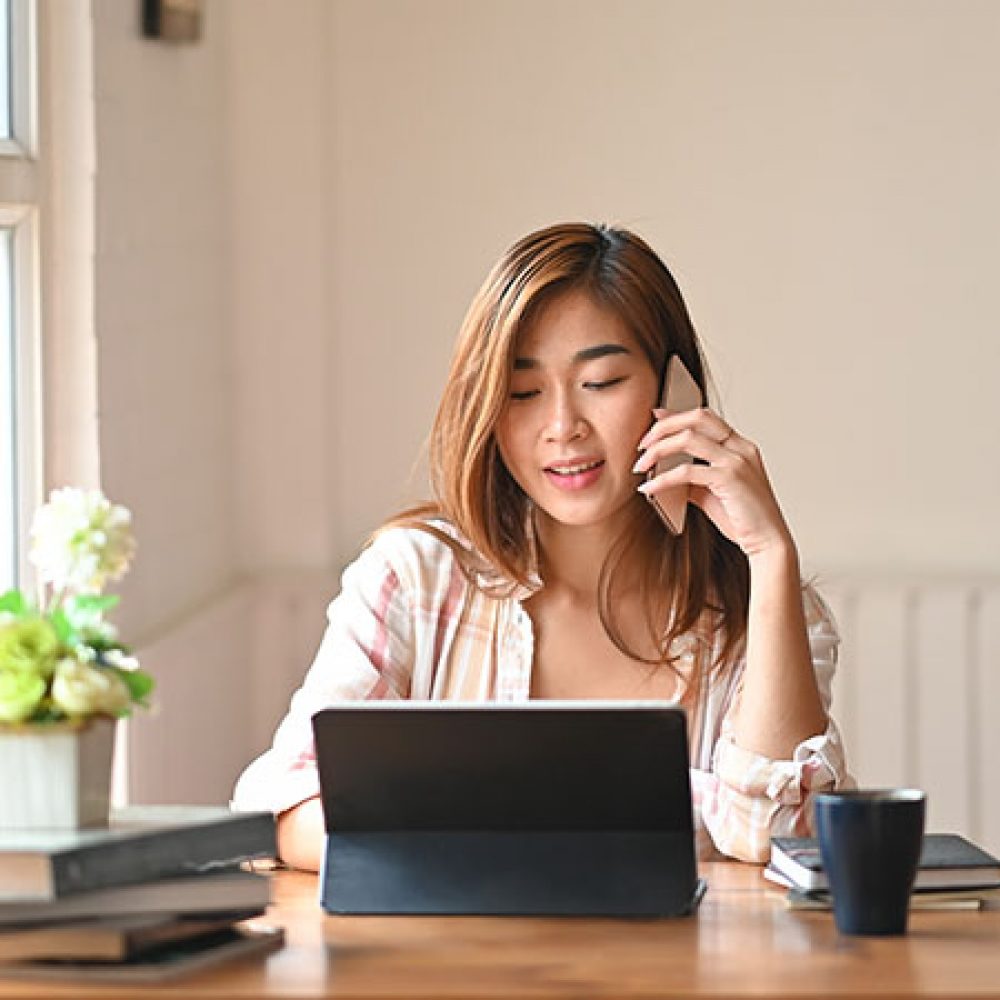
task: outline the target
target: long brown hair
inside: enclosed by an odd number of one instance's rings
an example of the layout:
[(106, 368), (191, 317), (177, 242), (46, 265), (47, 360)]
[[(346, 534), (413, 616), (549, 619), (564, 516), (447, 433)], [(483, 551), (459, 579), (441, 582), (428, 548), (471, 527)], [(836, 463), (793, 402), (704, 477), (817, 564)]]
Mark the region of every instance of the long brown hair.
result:
[[(637, 234), (613, 226), (573, 223), (551, 226), (518, 240), (497, 262), (473, 300), (462, 325), (430, 439), (430, 472), (435, 501), (405, 511), (386, 524), (418, 526), (430, 530), (451, 545), (474, 582), (470, 558), (477, 558), (513, 584), (530, 585), (533, 567), (528, 518), (530, 501), (510, 475), (500, 456), (494, 431), (509, 396), (509, 387), (518, 337), (545, 302), (569, 290), (581, 290), (622, 318), (662, 381), (668, 359), (677, 353), (708, 399), (706, 368), (690, 317), (674, 278), (655, 252)], [(694, 673), (685, 686), (685, 701), (697, 699), (705, 669), (730, 669), (743, 649), (749, 599), (749, 571), (746, 557), (694, 506), (689, 509), (685, 531), (678, 537), (671, 536), (647, 502), (637, 494), (630, 524), (613, 547), (600, 573), (598, 605), (603, 626), (615, 645), (629, 657), (652, 665), (675, 666), (674, 640), (692, 634), (706, 641), (699, 646), (703, 654), (718, 636), (722, 641), (713, 663), (698, 655)], [(639, 566), (639, 597), (657, 657), (643, 656), (627, 641), (615, 606), (623, 594), (622, 566)], [(425, 522), (439, 516), (452, 524), (470, 543), (477, 557)]]

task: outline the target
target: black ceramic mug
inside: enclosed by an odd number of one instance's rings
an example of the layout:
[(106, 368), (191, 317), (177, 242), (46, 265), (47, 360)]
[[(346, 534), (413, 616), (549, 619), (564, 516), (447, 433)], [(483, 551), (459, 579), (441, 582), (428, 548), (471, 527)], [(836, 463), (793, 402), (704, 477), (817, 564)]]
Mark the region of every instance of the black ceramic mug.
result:
[(926, 797), (924, 792), (914, 789), (890, 789), (836, 792), (817, 795), (815, 801), (816, 824), (823, 864), (832, 893), (836, 926), (841, 933), (859, 935), (898, 935), (906, 932), (909, 901), (917, 871), (924, 829)]

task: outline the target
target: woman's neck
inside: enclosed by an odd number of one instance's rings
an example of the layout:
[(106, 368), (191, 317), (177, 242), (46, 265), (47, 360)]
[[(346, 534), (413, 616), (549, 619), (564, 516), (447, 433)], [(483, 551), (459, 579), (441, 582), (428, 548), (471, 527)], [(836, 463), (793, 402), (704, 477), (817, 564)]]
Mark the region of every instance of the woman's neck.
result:
[(596, 603), (600, 573), (621, 526), (604, 524), (583, 527), (571, 526), (557, 523), (540, 514), (536, 519), (536, 535), (538, 546), (540, 575), (548, 591), (558, 591), (576, 602)]

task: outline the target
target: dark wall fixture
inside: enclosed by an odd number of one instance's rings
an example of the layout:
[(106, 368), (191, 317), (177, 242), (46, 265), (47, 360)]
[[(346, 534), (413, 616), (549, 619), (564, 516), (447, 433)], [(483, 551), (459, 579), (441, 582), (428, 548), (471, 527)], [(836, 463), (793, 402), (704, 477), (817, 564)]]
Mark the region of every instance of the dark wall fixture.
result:
[(203, 0), (141, 0), (142, 33), (144, 37), (173, 42), (197, 42), (201, 36), (203, 13)]

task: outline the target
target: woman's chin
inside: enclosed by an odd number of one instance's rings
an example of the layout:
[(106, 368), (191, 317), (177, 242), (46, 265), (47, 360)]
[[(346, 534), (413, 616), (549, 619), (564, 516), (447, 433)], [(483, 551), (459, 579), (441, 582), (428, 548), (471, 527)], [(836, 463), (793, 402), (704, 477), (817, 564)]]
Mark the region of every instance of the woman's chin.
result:
[(534, 501), (536, 509), (552, 524), (567, 528), (589, 529), (614, 526), (632, 505), (631, 499), (617, 503), (579, 497), (573, 500), (545, 497)]

